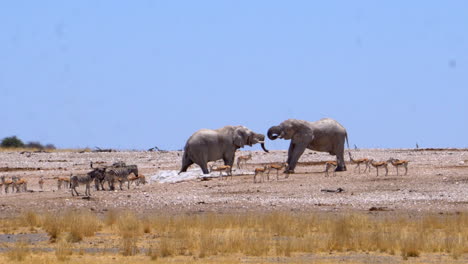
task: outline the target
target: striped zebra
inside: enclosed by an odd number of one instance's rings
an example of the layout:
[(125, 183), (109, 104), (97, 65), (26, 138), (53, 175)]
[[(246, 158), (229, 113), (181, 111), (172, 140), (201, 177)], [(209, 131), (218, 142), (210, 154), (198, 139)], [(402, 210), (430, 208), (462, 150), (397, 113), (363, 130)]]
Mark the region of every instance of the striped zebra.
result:
[(84, 175), (72, 175), (70, 178), (70, 187), (72, 195), (72, 196), (76, 195), (74, 193), (74, 191), (78, 197), (80, 195), (79, 194), (76, 189), (79, 185), (85, 185), (86, 187), (85, 191), (85, 195), (90, 196), (91, 196), (90, 189), (90, 185), (93, 180), (100, 175), (104, 174), (106, 172), (106, 168), (96, 168)]
[(122, 185), (122, 183), (126, 181), (128, 184), (127, 186), (129, 190), (130, 183), (128, 179), (128, 176), (132, 173), (136, 176), (138, 177), (138, 170), (137, 165), (125, 165), (127, 166), (117, 167), (110, 167), (106, 170), (106, 174), (105, 177), (108, 182), (110, 190), (114, 190), (115, 189), (114, 184), (116, 180), (119, 181), (120, 189), (121, 190), (123, 190)]
[[(113, 175), (101, 174), (103, 175), (99, 175), (94, 179), (95, 187), (95, 188), (97, 191), (102, 190), (104, 191), (105, 190), (104, 185), (104, 181), (106, 181), (107, 179), (108, 185), (110, 190), (114, 190), (114, 180), (112, 176)], [(126, 166), (125, 162), (119, 161), (114, 163), (110, 166), (105, 167), (108, 169), (109, 169), (121, 167), (125, 167)], [(94, 169), (92, 160), (90, 163), (90, 167)]]

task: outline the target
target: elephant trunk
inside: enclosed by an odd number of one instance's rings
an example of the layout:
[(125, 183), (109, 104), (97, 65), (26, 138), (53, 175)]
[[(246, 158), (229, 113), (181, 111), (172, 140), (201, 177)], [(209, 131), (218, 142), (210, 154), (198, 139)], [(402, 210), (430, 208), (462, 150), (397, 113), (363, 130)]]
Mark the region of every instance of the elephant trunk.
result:
[(257, 143), (260, 143), (263, 150), (268, 153), (269, 151), (266, 149), (265, 144), (265, 136), (262, 134), (258, 134), (256, 135)]
[(267, 135), (270, 140), (274, 140), (278, 138), (282, 131), (282, 129), (278, 126), (274, 126), (272, 127), (268, 130)]
[(265, 147), (265, 145), (263, 141), (261, 144), (262, 149), (266, 152), (268, 153), (269, 152)]

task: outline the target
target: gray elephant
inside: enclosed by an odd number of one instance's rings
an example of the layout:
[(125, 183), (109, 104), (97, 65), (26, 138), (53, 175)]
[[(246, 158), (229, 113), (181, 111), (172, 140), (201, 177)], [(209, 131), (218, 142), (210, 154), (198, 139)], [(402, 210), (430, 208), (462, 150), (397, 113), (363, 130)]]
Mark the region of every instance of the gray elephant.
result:
[(298, 160), (305, 150), (306, 148), (317, 151), (328, 152), (332, 155), (336, 155), (338, 165), (335, 171), (346, 171), (346, 166), (344, 160), (344, 143), (348, 141), (346, 129), (336, 121), (328, 118), (326, 118), (313, 122), (293, 119), (289, 119), (276, 126), (274, 126), (269, 129), (267, 134), (269, 139), (273, 140), (280, 138), (291, 141), (288, 153), (286, 173), (293, 173)]
[(208, 174), (209, 172), (207, 166), (207, 162), (223, 159), (225, 165), (233, 166), (236, 150), (247, 145), (251, 146), (255, 144), (260, 143), (264, 151), (268, 152), (264, 145), (265, 135), (256, 133), (243, 126), (226, 126), (215, 130), (207, 129), (203, 129), (196, 132), (190, 137), (186, 143), (182, 160), (182, 167), (179, 173), (184, 172), (194, 163), (200, 166), (204, 174)]

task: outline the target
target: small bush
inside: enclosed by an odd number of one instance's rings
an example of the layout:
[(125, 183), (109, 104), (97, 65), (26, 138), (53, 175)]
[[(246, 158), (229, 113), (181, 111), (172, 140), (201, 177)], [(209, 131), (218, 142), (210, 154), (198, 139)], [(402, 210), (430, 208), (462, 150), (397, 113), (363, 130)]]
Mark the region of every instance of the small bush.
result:
[(1, 147), (6, 148), (19, 148), (24, 147), (24, 143), (19, 139), (15, 136), (10, 136), (12, 137), (7, 137), (3, 139), (0, 145)]
[(32, 142), (28, 142), (25, 146), (26, 148), (30, 148), (42, 150), (44, 149), (44, 147), (40, 142), (34, 141), (30, 141)]

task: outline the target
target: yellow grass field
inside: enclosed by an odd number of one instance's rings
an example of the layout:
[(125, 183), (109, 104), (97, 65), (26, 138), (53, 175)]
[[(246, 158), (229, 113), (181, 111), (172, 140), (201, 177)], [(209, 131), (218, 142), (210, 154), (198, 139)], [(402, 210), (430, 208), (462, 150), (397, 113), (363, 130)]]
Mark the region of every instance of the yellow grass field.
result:
[(3, 219), (0, 223), (0, 232), (11, 234), (41, 234), (47, 239), (33, 245), (29, 244), (26, 237), (14, 243), (2, 243), (7, 250), (0, 256), (0, 263), (54, 263), (58, 262), (73, 263), (129, 263), (315, 263), (333, 263), (339, 259), (341, 263), (359, 263), (367, 259), (387, 259), (396, 262), (409, 260), (413, 263), (423, 263), (427, 259), (436, 258), (448, 263), (464, 263), (468, 250), (468, 215), (464, 214), (435, 215), (431, 214), (419, 216), (403, 215), (389, 215), (385, 217), (361, 213), (343, 214), (315, 213), (288, 213), (282, 212), (231, 214), (209, 213), (194, 215), (148, 215), (140, 217), (129, 211), (109, 211), (103, 218), (86, 211), (68, 211), (58, 215), (38, 215), (33, 212), (27, 212), (14, 219)]

